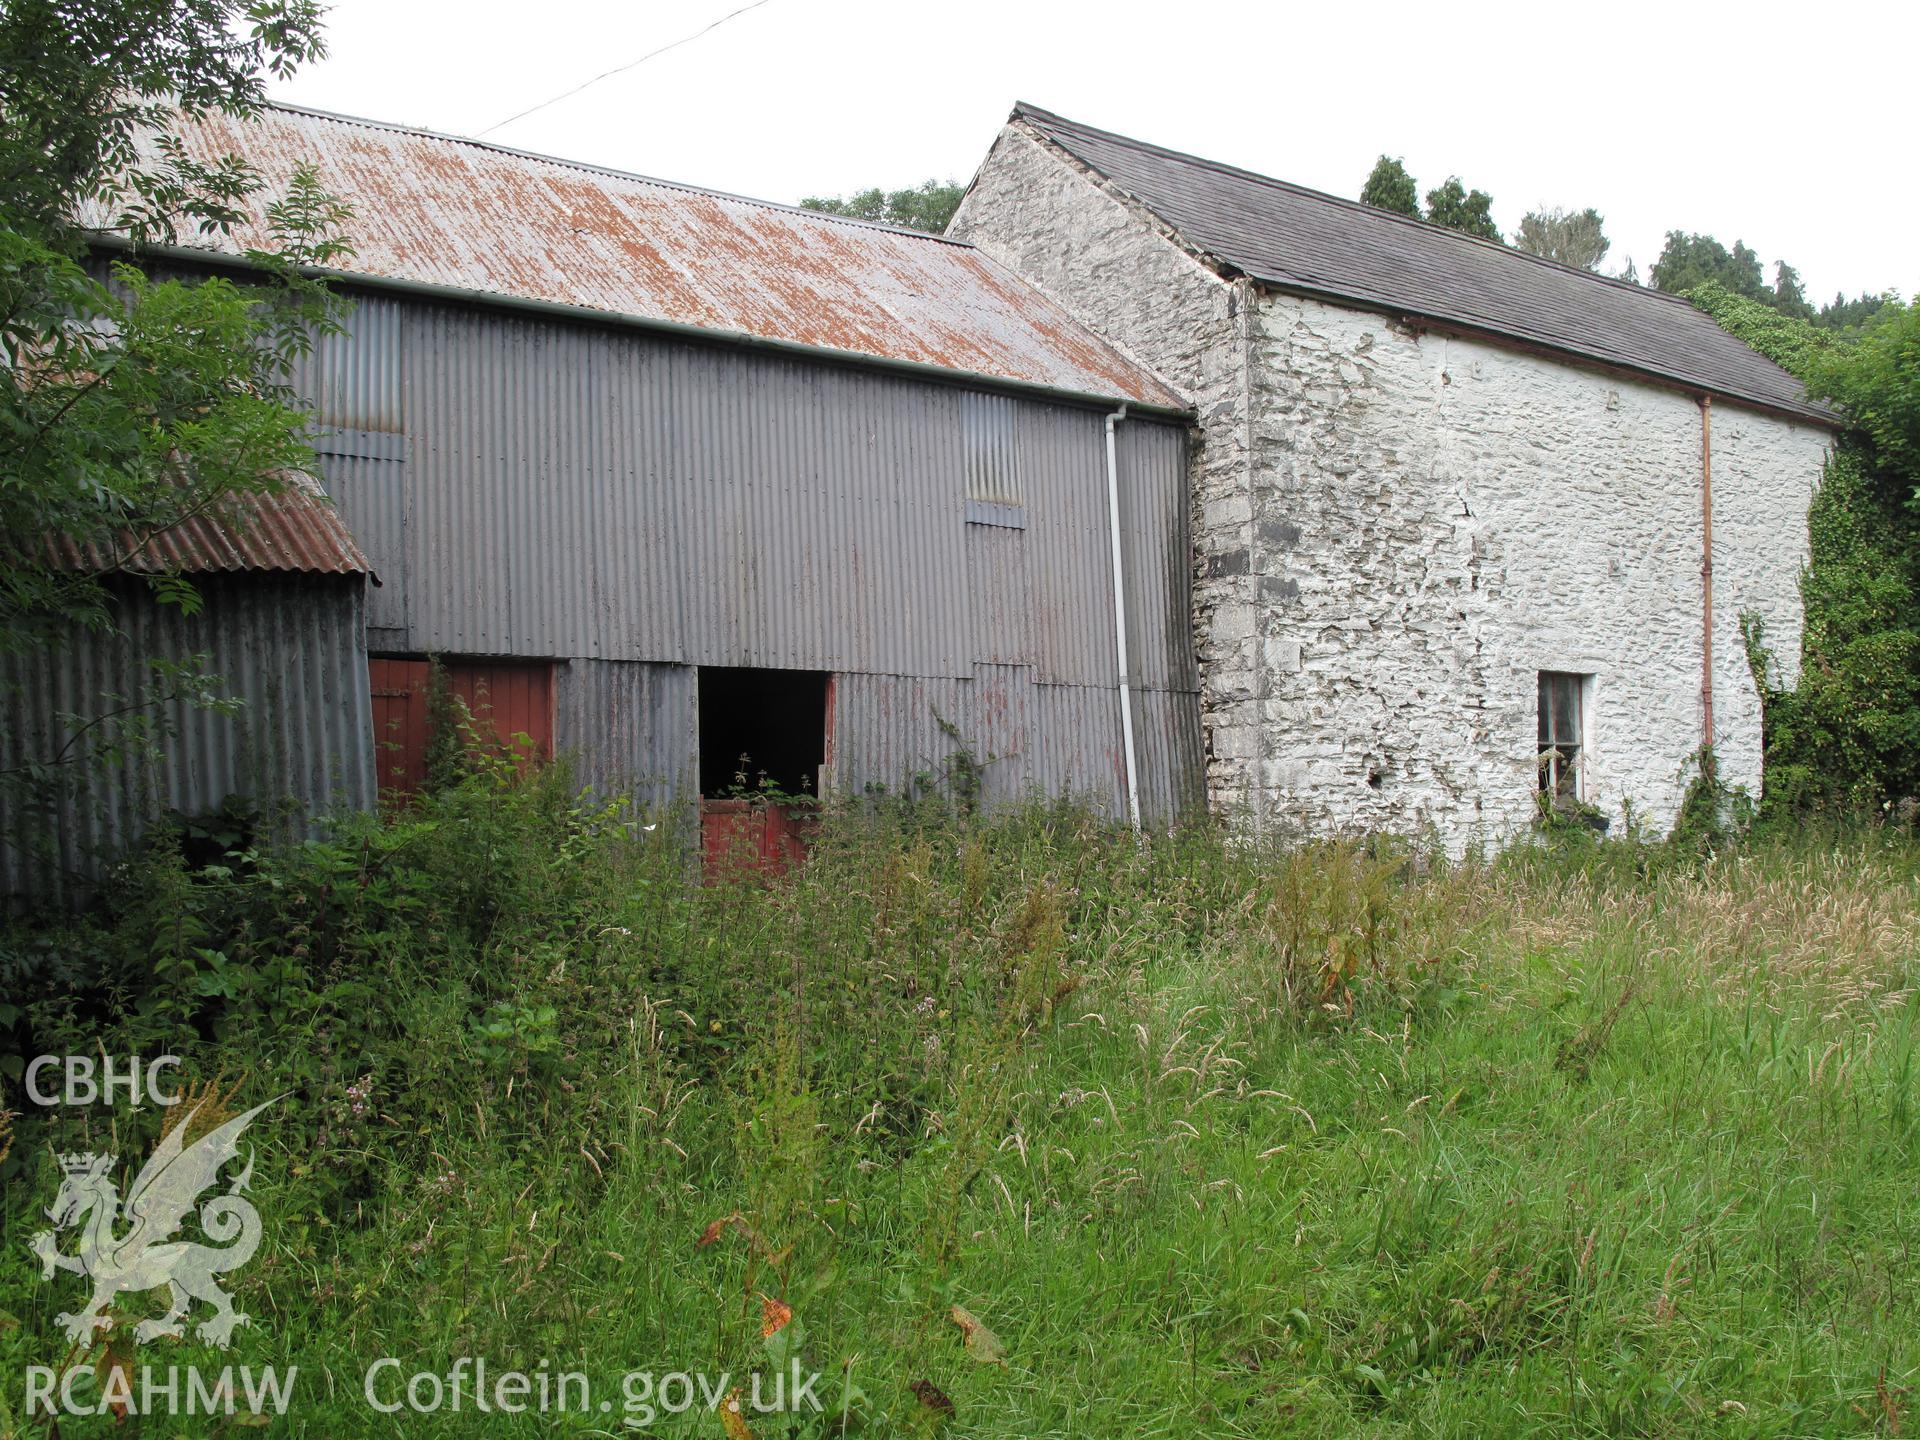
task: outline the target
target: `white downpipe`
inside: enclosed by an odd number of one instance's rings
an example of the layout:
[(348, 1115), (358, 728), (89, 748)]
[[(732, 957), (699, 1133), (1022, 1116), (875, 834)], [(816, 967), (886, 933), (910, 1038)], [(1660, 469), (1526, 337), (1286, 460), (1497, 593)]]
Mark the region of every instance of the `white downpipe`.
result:
[(1128, 814), (1132, 829), (1137, 833), (1141, 828), (1124, 589), (1121, 526), (1119, 510), (1116, 425), (1127, 417), (1128, 406), (1124, 404), (1105, 418), (1108, 506), (1115, 633), (1115, 650), (1119, 674), (1118, 691), (1120, 703)]

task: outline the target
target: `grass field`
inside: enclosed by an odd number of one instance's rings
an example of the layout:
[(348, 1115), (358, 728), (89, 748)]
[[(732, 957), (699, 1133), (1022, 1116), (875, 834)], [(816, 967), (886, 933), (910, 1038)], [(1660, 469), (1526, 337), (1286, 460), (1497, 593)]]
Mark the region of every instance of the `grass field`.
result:
[[(232, 1109), (291, 1092), (253, 1128), (262, 1251), (229, 1279), (253, 1321), (226, 1352), (116, 1338), (115, 1365), (299, 1366), (293, 1401), (269, 1432), (305, 1435), (737, 1434), (702, 1402), (675, 1416), (624, 1374), (817, 1372), (822, 1414), (744, 1416), (751, 1433), (993, 1436), (1896, 1435), (1920, 1429), (1920, 1173), (1913, 1064), (1920, 1011), (1920, 849), (1882, 837), (1772, 842), (1702, 864), (1627, 846), (1445, 866), (1363, 845), (1253, 851), (1204, 832), (1140, 845), (1071, 813), (1031, 812), (991, 824), (849, 817), (830, 823), (805, 873), (781, 886), (693, 886), (671, 840), (624, 846), (576, 813), (476, 793), (307, 858), (198, 877), (159, 865), (99, 928), (30, 942), (125, 956), (107, 988), (36, 976), (37, 1043), (185, 1053), (190, 1077), (241, 1079)], [(80, 1303), (79, 1279), (44, 1284), (28, 1245), (59, 1178), (51, 1149), (146, 1150), (156, 1116), (91, 1111), (21, 1119), (0, 1222), (0, 1434), (56, 1433), (22, 1415), (23, 1375), (68, 1353), (53, 1316)], [(489, 1370), (584, 1374), (592, 1401), (562, 1413), (378, 1412), (363, 1393), (367, 1366), (387, 1355), (375, 1394), (393, 1403), (410, 1375), (482, 1356)], [(253, 1417), (61, 1417), (57, 1433), (239, 1434)], [(184, 912), (192, 934), (135, 951)]]

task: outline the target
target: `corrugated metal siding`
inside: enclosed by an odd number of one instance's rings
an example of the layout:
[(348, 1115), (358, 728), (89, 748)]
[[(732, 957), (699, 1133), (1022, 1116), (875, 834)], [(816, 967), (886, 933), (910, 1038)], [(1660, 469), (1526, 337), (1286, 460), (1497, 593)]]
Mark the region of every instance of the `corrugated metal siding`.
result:
[(1182, 817), (1204, 814), (1206, 806), (1204, 740), (1198, 696), (1190, 691), (1147, 691), (1136, 693), (1136, 745), (1143, 817), (1151, 817), (1152, 823), (1164, 825)]
[[(1032, 767), (1035, 783), (1048, 797), (1063, 796), (1085, 801), (1107, 814), (1124, 812), (1124, 757), (1117, 690), (1050, 684), (1036, 684), (1033, 698), (1038, 746)], [(1142, 784), (1143, 820), (1150, 815), (1146, 800), (1150, 785)]]
[[(114, 547), (57, 540), (50, 545), (56, 561), (95, 572), (116, 568), (135, 574), (280, 572), (359, 576), (371, 568), (348, 520), (310, 476), (288, 475), (277, 492), (228, 496), (226, 503), (153, 535), (140, 549), (129, 552), (125, 538)], [(193, 282), (204, 277), (196, 267), (153, 263), (144, 267), (154, 280)], [(108, 260), (91, 254), (85, 264), (90, 277), (125, 296)], [(287, 378), (303, 395), (314, 391), (310, 359), (297, 358)], [(333, 353), (342, 363), (359, 364), (363, 346), (337, 344)]]
[(573, 759), (578, 782), (604, 797), (631, 796), (643, 809), (690, 798), (696, 790), (698, 733), (697, 714), (697, 671), (688, 666), (579, 660), (560, 668), (556, 701), (555, 745), (558, 752)]
[(962, 414), (966, 452), (967, 498), (998, 504), (1019, 505), (1023, 503), (1018, 435), (1018, 404), (1012, 397), (978, 392), (962, 393)]
[(372, 629), (403, 638), (407, 628), (407, 558), (404, 540), (407, 499), (407, 466), (404, 461), (324, 453), (317, 456), (320, 479), (339, 512), (340, 518), (358, 539), (374, 579), (367, 592), (367, 624)]
[(314, 404), (317, 424), (323, 429), (403, 434), (406, 429), (404, 356), (407, 331), (405, 304), (390, 297), (369, 294), (359, 298), (343, 323), (344, 335), (320, 338), (311, 354), (296, 361), (293, 381)]
[[(842, 784), (898, 784), (950, 754), (931, 711), (992, 731), (977, 667), (1021, 667), (996, 687), (1011, 760), (988, 767), (988, 796), (1084, 791), (1112, 810), (1121, 803), (1102, 420), (1099, 410), (973, 392), (762, 355), (447, 306), (375, 301), (403, 318), (324, 345), (316, 361), (338, 375), (380, 372), (325, 356), (325, 347), (371, 343), (405, 360), (396, 398), (340, 417), (404, 414), (407, 461), (329, 459), (328, 474), (373, 556), (387, 583), (373, 601), (383, 647), (415, 654), (541, 656), (575, 660), (561, 684), (561, 748), (577, 748), (590, 781), (627, 788), (626, 777), (671, 773), (693, 756), (629, 729), (601, 738), (590, 706), (604, 702), (631, 716), (664, 701), (595, 690), (701, 664), (820, 670), (842, 676), (838, 738)], [(1177, 426), (1133, 419), (1119, 427), (1123, 526), (1136, 679), (1146, 689), (1197, 690), (1189, 626), (1184, 432)], [(1156, 767), (1179, 764), (1200, 775), (1199, 746), (1171, 738), (1143, 762), (1143, 799), (1150, 813), (1194, 787)], [(966, 499), (996, 476), (1002, 503), (1019, 503), (1026, 529), (966, 523)], [(1142, 757), (1151, 741), (1142, 697)]]
[(224, 692), (247, 702), (234, 718), (176, 704), (166, 714), (177, 734), (161, 742), (162, 762), (156, 767), (130, 762), (91, 786), (86, 796), (63, 805), (44, 830), (37, 819), (0, 809), (0, 836), (39, 833), (49, 838), (49, 849), (0, 846), (0, 886), (12, 894), (60, 889), (60, 876), (84, 879), (97, 873), (98, 859), (125, 850), (165, 809), (191, 815), (212, 813), (232, 794), (248, 795), (269, 814), (283, 798), (296, 806), (289, 823), (298, 830), (333, 808), (370, 808), (374, 800), (374, 770), (360, 581), (257, 576), (201, 583), (205, 608), (193, 618), (154, 604), (140, 586), (126, 585), (116, 608), (119, 631), (114, 638), (80, 636), (54, 653), (0, 663), (0, 744), (9, 765), (55, 754), (71, 732), (73, 716), (91, 718), (145, 692), (147, 656), (178, 662), (206, 653), (208, 671), (224, 678)]
[[(322, 468), (385, 583), (372, 601), (382, 644), (397, 651), (599, 658), (963, 677), (975, 660), (1035, 663), (1044, 682), (1107, 685), (1114, 681), (1102, 418), (1098, 410), (1004, 397), (760, 355), (444, 306), (408, 305), (403, 338), (379, 338), (405, 355), (406, 461), (327, 457)], [(1184, 433), (1178, 426), (1131, 420), (1121, 427), (1123, 498), (1140, 683), (1175, 689), (1195, 685), (1186, 620)], [(1004, 451), (1005, 425), (982, 421), (999, 470), (1017, 475), (1029, 527), (1021, 532), (966, 524), (968, 421), (982, 399), (1011, 412), (1016, 451)], [(358, 339), (323, 342), (320, 367), (351, 371), (324, 354)], [(976, 557), (996, 567), (988, 580), (969, 573)], [(985, 600), (1001, 614), (983, 621), (971, 613)]]
[(1030, 556), (1032, 657), (1040, 683), (1112, 686), (1118, 681), (1113, 639), (1111, 563), (1107, 522), (1104, 421), (1096, 411), (1077, 412), (1069, 425), (1035, 407), (1022, 407), (1020, 433), (1028, 496), (1028, 528), (1024, 533)]
[(405, 306), (387, 297), (363, 296), (346, 318), (344, 335), (319, 338), (311, 354), (297, 360), (290, 381), (313, 404), (315, 446), (321, 480), (359, 543), (379, 583), (369, 589), (367, 622), (378, 645), (403, 641), (407, 625), (407, 557), (405, 534), (408, 481), (404, 358), (408, 324)]
[(833, 782), (842, 794), (915, 793), (918, 777), (932, 777), (944, 772), (956, 747), (939, 729), (937, 716), (962, 724), (965, 683), (957, 678), (898, 676), (852, 673), (837, 676), (833, 692)]
[(1192, 564), (1188, 495), (1185, 483), (1169, 484), (1168, 476), (1185, 474), (1186, 437), (1179, 427), (1128, 421), (1118, 427), (1117, 461), (1121, 502), (1123, 567), (1127, 579), (1130, 662), (1143, 687), (1196, 691), (1200, 688), (1191, 610)]
[(982, 798), (989, 803), (1019, 802), (1041, 787), (1036, 784), (1033, 769), (1036, 730), (1031, 667), (980, 663), (976, 668), (973, 680), (966, 686), (964, 713), (956, 724), (977, 756), (986, 764), (982, 780)]
[(971, 627), (971, 653), (977, 662), (999, 664), (1030, 664), (1033, 659), (1033, 620), (1027, 531), (969, 523), (966, 529)]
[[(1113, 815), (1124, 809), (1124, 755), (1116, 693), (1082, 687), (1039, 685), (1034, 687), (1040, 753), (1033, 768), (1035, 781), (1046, 796), (1071, 796)], [(1143, 823), (1159, 827), (1204, 808), (1204, 760), (1198, 697), (1190, 692), (1146, 690), (1134, 692), (1136, 759)]]
[(930, 675), (965, 673), (967, 662), (963, 527), (958, 479), (958, 392), (806, 367), (743, 356), (680, 352), (674, 366), (693, 391), (680, 402), (698, 421), (681, 429), (661, 468), (661, 479), (682, 491), (684, 642), (688, 658), (699, 663), (824, 670), (852, 669)]
[[(960, 723), (984, 758), (988, 798), (1080, 792), (1116, 813), (1122, 800), (1101, 411), (631, 332), (539, 321), (462, 305), (365, 297), (345, 336), (324, 340), (301, 374), (325, 431), (322, 472), (383, 582), (368, 600), (377, 648), (398, 654), (559, 659), (556, 745), (576, 751), (588, 784), (658, 799), (695, 774), (694, 665), (815, 669), (838, 675), (837, 761), (842, 788), (899, 784), (950, 755), (932, 709)], [(1153, 818), (1198, 792), (1201, 757), (1190, 626), (1184, 429), (1131, 419), (1119, 427), (1122, 514), (1145, 812)], [(969, 496), (995, 476), (1024, 528), (968, 522)]]
[[(1085, 801), (1113, 816), (1124, 809), (1124, 760), (1116, 690), (1036, 683), (1030, 667), (981, 665), (969, 679), (857, 675), (839, 676), (835, 689), (835, 783), (843, 794), (914, 793), (923, 782), (945, 787), (954, 756), (963, 743), (984, 766), (983, 797), (991, 802), (1068, 797)], [(1143, 820), (1160, 826), (1203, 805), (1203, 759), (1198, 696), (1184, 692), (1147, 691), (1136, 695), (1136, 738)], [(959, 740), (942, 732), (941, 717), (954, 724)]]

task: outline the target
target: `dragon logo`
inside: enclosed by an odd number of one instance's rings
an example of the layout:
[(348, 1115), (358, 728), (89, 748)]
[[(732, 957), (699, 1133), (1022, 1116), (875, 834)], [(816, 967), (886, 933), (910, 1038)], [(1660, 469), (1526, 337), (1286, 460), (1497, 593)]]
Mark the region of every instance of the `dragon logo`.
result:
[[(262, 1230), (258, 1210), (243, 1196), (252, 1175), (252, 1155), (225, 1192), (211, 1197), (199, 1209), (200, 1226), (214, 1246), (174, 1239), (203, 1191), (216, 1183), (221, 1168), (236, 1154), (240, 1135), (271, 1100), (219, 1125), (188, 1145), (183, 1139), (202, 1104), (196, 1103), (180, 1122), (170, 1127), (135, 1179), (123, 1203), (111, 1174), (118, 1156), (75, 1152), (60, 1156), (63, 1181), (47, 1216), (54, 1226), (35, 1235), (30, 1243), (49, 1281), (59, 1269), (88, 1276), (95, 1287), (85, 1310), (56, 1317), (71, 1342), (86, 1343), (112, 1323), (107, 1310), (119, 1293), (170, 1287), (171, 1303), (165, 1315), (144, 1320), (134, 1331), (139, 1342), (183, 1335), (185, 1317), (195, 1299), (212, 1306), (215, 1313), (197, 1326), (198, 1337), (225, 1349), (235, 1327), (248, 1321), (214, 1279), (245, 1264), (255, 1254)], [(59, 1250), (59, 1233), (74, 1228), (83, 1232), (77, 1253), (70, 1255)], [(123, 1213), (128, 1230), (115, 1234)]]

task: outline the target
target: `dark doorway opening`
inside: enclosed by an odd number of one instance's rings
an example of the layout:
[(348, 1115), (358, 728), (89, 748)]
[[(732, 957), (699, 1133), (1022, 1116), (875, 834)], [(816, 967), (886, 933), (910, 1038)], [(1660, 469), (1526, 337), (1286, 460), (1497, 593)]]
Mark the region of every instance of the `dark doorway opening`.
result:
[(828, 675), (816, 672), (702, 666), (699, 673), (700, 794), (707, 798), (772, 792), (818, 797), (821, 768), (827, 763), (827, 723)]

